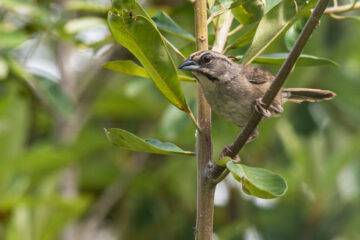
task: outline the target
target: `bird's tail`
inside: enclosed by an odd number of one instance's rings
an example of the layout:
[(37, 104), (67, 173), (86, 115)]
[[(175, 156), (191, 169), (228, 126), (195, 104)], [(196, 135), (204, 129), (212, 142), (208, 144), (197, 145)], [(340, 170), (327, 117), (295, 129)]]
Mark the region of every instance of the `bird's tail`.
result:
[(282, 94), (283, 98), (285, 101), (289, 101), (297, 103), (308, 102), (315, 102), (323, 100), (329, 100), (336, 96), (337, 95), (333, 92), (328, 90), (315, 89), (305, 88), (286, 88), (282, 90)]

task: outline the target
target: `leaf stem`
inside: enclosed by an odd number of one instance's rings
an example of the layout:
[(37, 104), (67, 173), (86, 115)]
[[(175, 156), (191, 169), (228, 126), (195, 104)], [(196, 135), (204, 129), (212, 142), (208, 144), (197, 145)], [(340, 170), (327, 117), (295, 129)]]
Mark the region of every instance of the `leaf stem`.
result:
[[(277, 74), (275, 79), (267, 91), (262, 99), (263, 103), (268, 107), (270, 106), (273, 100), (276, 96), (280, 90), (290, 72), (294, 66), (304, 47), (309, 39), (314, 29), (318, 26), (320, 18), (323, 14), (329, 1), (330, 0), (319, 0), (316, 6), (306, 24), (289, 55)], [(236, 156), (246, 143), (250, 136), (256, 128), (259, 123), (262, 119), (262, 115), (258, 112), (254, 111), (247, 124), (243, 130), (238, 136), (232, 145), (226, 148), (229, 150), (227, 152), (226, 150), (227, 156), (234, 158)], [(219, 176), (224, 176), (224, 172), (228, 173), (228, 170), (220, 166), (216, 166), (211, 169), (212, 172), (208, 174), (214, 179), (218, 179), (218, 175)], [(220, 182), (223, 178), (219, 178)]]
[(193, 123), (194, 123), (195, 126), (198, 131), (201, 131), (201, 129), (197, 121), (197, 120), (191, 110), (189, 110), (188, 115)]

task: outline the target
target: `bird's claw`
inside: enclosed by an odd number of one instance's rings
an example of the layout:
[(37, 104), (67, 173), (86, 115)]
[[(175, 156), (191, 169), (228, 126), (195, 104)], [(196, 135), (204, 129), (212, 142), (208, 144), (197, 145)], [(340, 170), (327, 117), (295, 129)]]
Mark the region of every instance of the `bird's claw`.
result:
[(266, 110), (266, 105), (263, 103), (261, 98), (259, 98), (255, 100), (255, 106), (254, 106), (256, 111), (263, 115), (265, 117), (270, 117), (272, 115), (270, 111), (267, 108)]

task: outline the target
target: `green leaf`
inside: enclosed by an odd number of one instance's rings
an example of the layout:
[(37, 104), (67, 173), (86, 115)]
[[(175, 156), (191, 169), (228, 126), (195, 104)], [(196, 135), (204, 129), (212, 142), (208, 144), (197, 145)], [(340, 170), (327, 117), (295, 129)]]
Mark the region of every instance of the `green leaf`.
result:
[[(116, 41), (130, 51), (140, 62), (144, 67), (146, 71), (157, 87), (168, 100), (174, 105), (180, 109), (188, 113), (190, 112), (188, 105), (186, 103), (179, 81), (176, 68), (165, 43), (160, 33), (155, 25), (141, 7), (134, 1), (123, 1), (126, 3), (120, 4), (124, 2), (120, 1), (114, 5), (127, 6), (131, 6), (131, 8), (112, 9), (108, 15), (108, 23), (111, 31)], [(141, 13), (141, 15), (136, 15), (137, 13)]]
[(306, 23), (306, 18), (302, 18), (298, 20), (289, 28), (284, 37), (284, 41), (287, 49), (290, 51), (298, 38), (302, 30)]
[(173, 44), (166, 38), (163, 35), (162, 37), (163, 39), (168, 48), (168, 50), (169, 52), (171, 59), (172, 57), (174, 64), (177, 58), (177, 56), (179, 56), (183, 62), (184, 59), (185, 61), (185, 57), (183, 53)]
[(218, 159), (215, 160), (216, 165), (224, 167), (226, 167), (227, 162), (231, 161), (233, 160), (229, 157), (225, 156), (225, 157)]
[[(114, 60), (116, 61), (111, 61), (104, 64), (104, 67), (108, 69), (113, 71), (138, 77), (149, 78), (149, 76), (143, 67), (140, 66), (130, 60)], [(186, 81), (195, 81), (195, 79), (186, 75), (178, 74), (179, 80)]]
[[(301, 54), (296, 63), (297, 66), (317, 66), (324, 65), (339, 66), (339, 64), (327, 58), (323, 58), (315, 56), (305, 54)], [(287, 53), (275, 53), (273, 54), (269, 54), (263, 55), (256, 57), (253, 61), (253, 63), (259, 64), (280, 65), (286, 60), (289, 54)], [(240, 60), (244, 57), (240, 55), (235, 57)]]
[(265, 12), (265, 13), (269, 11), (274, 7), (280, 3), (282, 1), (280, 0), (266, 0), (265, 9), (264, 8)]
[(161, 11), (162, 12), (158, 12), (152, 19), (156, 24), (158, 28), (159, 29), (166, 32), (177, 36), (183, 39), (190, 41), (195, 42), (195, 40), (194, 36), (182, 28), (172, 19), (165, 12)]
[(237, 10), (233, 11), (233, 13), (235, 17), (238, 21), (242, 23), (247, 23), (242, 21), (242, 18), (244, 17), (248, 19), (251, 18), (258, 19), (263, 15), (264, 11), (265, 13), (269, 11), (274, 7), (282, 1), (280, 0), (268, 0), (264, 1), (252, 0), (216, 0), (216, 5), (210, 4), (209, 3), (210, 8), (209, 13), (212, 14), (218, 14), (223, 12), (226, 10), (231, 9), (233, 10), (239, 7), (241, 7), (243, 10), (239, 13), (243, 15), (243, 16), (237, 16)]
[(218, 14), (218, 13), (223, 11), (227, 9), (230, 9), (236, 6), (231, 6), (238, 0), (217, 0), (215, 5), (214, 5), (209, 9), (209, 13), (212, 14)]
[(240, 48), (250, 43), (254, 36), (259, 23), (258, 21), (247, 25), (242, 26), (242, 27), (236, 34), (235, 32), (235, 36), (234, 40), (230, 41), (229, 40), (229, 44), (226, 48), (226, 51), (232, 49), (236, 48)]
[(228, 161), (226, 165), (227, 169), (231, 172), (235, 179), (242, 183), (243, 190), (247, 193), (256, 197), (267, 199), (275, 198), (284, 195), (287, 189), (287, 184), (283, 177), (272, 172), (268, 170), (260, 168), (249, 167), (243, 164), (236, 163), (232, 161)]
[(237, 2), (240, 2), (240, 5), (232, 9), (232, 12), (234, 16), (240, 23), (245, 24), (249, 24), (253, 22), (258, 21), (262, 17), (264, 13), (264, 9), (265, 5), (263, 1), (259, 0), (244, 0), (240, 1)]
[(114, 9), (122, 9), (126, 11), (131, 11), (135, 14), (133, 15), (141, 15), (146, 17), (149, 19), (151, 19), (144, 9), (141, 6), (136, 0), (112, 0), (112, 4)]
[(300, 3), (290, 0), (284, 0), (269, 11), (268, 11), (260, 21), (259, 25), (256, 32), (251, 45), (245, 54), (242, 62), (245, 64), (249, 64), (283, 33), (294, 23), (296, 19), (304, 14), (304, 12), (308, 11), (310, 5), (312, 5), (312, 2), (306, 4), (305, 2), (299, 1)]
[(139, 77), (148, 78), (149, 76), (145, 70), (145, 69), (130, 60), (114, 60), (116, 61), (111, 61), (104, 64), (103, 66), (108, 69), (116, 72), (120, 72), (121, 73)]
[[(237, 20), (244, 24), (239, 31), (234, 34), (234, 37), (230, 38), (228, 46), (226, 47), (226, 51), (236, 48), (240, 48), (250, 43), (253, 39), (260, 21), (260, 19), (263, 15), (265, 11), (266, 14), (269, 11), (281, 2), (280, 0), (268, 0), (265, 5), (261, 9), (261, 14), (256, 17), (253, 16), (253, 19), (250, 21), (241, 21), (238, 16)], [(237, 14), (234, 12), (236, 8), (232, 10), (235, 15)]]
[(195, 78), (185, 75), (181, 74), (178, 74), (179, 80), (183, 81), (192, 82), (196, 82)]
[(110, 142), (116, 146), (129, 150), (143, 152), (159, 154), (177, 154), (194, 155), (194, 153), (190, 151), (186, 151), (171, 143), (167, 142), (162, 142), (155, 139), (151, 139), (145, 140), (127, 131), (120, 129), (114, 128), (109, 129), (105, 129), (105, 132)]

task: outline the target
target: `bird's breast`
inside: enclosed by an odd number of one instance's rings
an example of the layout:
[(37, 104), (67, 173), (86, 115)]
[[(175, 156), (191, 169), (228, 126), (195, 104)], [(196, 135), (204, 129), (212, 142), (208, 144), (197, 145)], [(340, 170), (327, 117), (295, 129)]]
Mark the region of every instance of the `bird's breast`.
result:
[(252, 112), (252, 105), (253, 105), (251, 96), (248, 96), (246, 89), (236, 88), (232, 86), (224, 84), (215, 84), (215, 87), (209, 88), (203, 87), (204, 94), (213, 111), (218, 114), (226, 118), (241, 127), (245, 125), (250, 116)]

